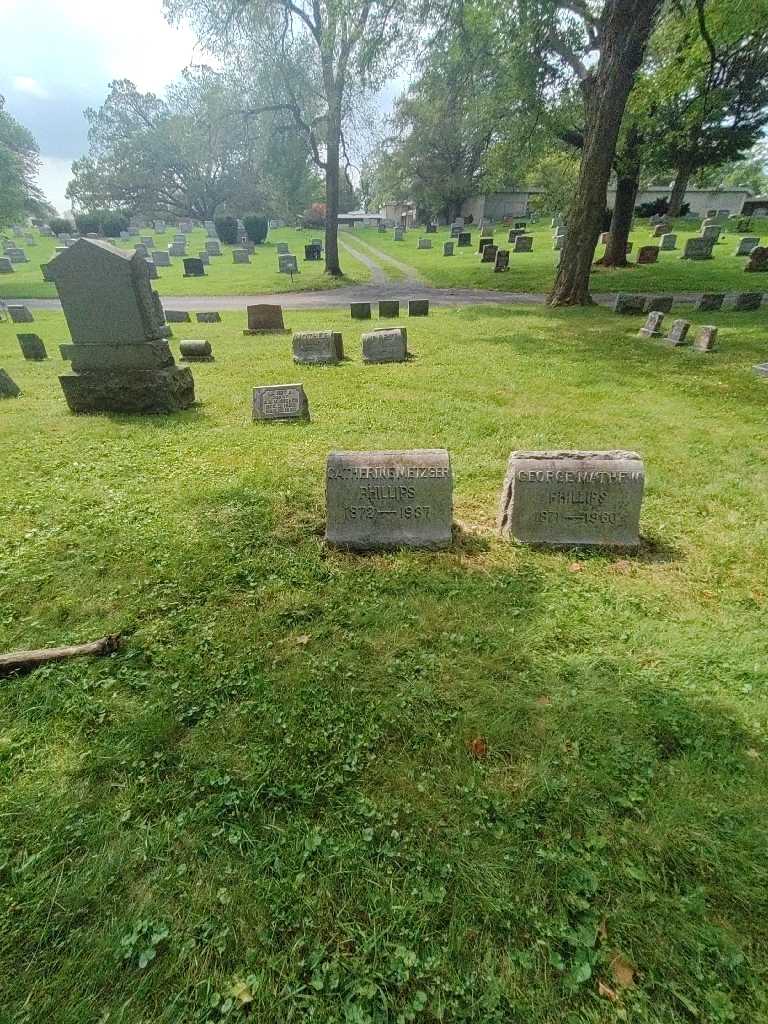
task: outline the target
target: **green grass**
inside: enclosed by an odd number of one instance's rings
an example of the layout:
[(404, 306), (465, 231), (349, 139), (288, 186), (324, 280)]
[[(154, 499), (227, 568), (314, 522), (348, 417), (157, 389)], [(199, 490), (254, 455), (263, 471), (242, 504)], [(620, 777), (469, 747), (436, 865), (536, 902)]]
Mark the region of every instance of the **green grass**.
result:
[[(559, 253), (553, 251), (552, 232), (548, 218), (530, 227), (535, 241), (532, 253), (510, 255), (510, 272), (494, 273), (493, 264), (481, 264), (477, 249), (480, 235), (475, 225), (470, 225), (473, 241), (472, 248), (454, 248), (454, 257), (442, 256), (443, 244), (451, 235), (446, 229), (431, 236), (433, 249), (417, 250), (418, 237), (426, 237), (423, 228), (408, 231), (403, 241), (395, 242), (391, 231), (381, 235), (374, 229), (355, 230), (355, 234), (371, 245), (407, 264), (432, 285), (443, 288), (465, 287), (536, 293), (547, 292), (551, 287)], [(715, 258), (710, 261), (680, 260), (686, 238), (697, 234), (685, 220), (679, 220), (674, 229), (678, 236), (678, 250), (670, 252), (660, 252), (657, 264), (611, 270), (595, 267), (591, 286), (594, 292), (644, 292), (751, 291), (768, 290), (768, 274), (745, 274), (746, 257), (734, 257), (739, 240), (745, 233), (728, 232), (715, 248)], [(638, 228), (630, 234), (634, 245), (633, 260), (640, 245), (659, 243), (653, 239), (647, 221), (638, 221)], [(493, 233), (496, 244), (511, 250), (513, 246), (507, 242), (508, 229), (498, 226)], [(752, 235), (768, 235), (768, 220), (754, 220)], [(603, 254), (604, 248), (598, 245), (597, 258)]]
[[(210, 338), (217, 361), (193, 367), (200, 407), (172, 417), (74, 417), (67, 412), (57, 380), (61, 362), (23, 363), (11, 324), (0, 324), (0, 364), (22, 385), (24, 397), (0, 403), (0, 650), (77, 642), (122, 629), (126, 642), (116, 657), (60, 663), (0, 684), (0, 1020), (17, 1024), (192, 1024), (203, 1021), (542, 1024), (759, 1022), (768, 1019), (768, 579), (767, 385), (749, 372), (768, 352), (760, 314), (708, 314), (721, 328), (721, 352), (706, 356), (638, 340), (638, 323), (601, 310), (548, 311), (521, 307), (442, 310), (408, 324), (412, 363), (363, 367), (357, 325), (342, 311), (290, 312), (290, 327), (342, 329), (349, 360), (338, 367), (294, 367), (288, 338), (244, 338), (236, 311), (218, 325), (175, 325), (175, 335)], [(647, 484), (639, 554), (532, 550), (499, 541), (493, 530), (496, 504), (510, 449), (636, 448), (646, 460)], [(358, 558), (322, 546), (324, 461), (328, 450), (448, 446), (455, 476), (456, 543), (446, 553), (399, 552)], [(306, 386), (314, 421), (305, 425), (253, 425), (248, 415), (251, 386), (300, 380)], [(635, 967), (635, 983), (612, 1002), (597, 994), (599, 981), (616, 988), (610, 963), (617, 953)], [(34, 325), (52, 351), (67, 336), (61, 314), (43, 313)], [(488, 756), (475, 761), (466, 748), (478, 735), (487, 738)], [(229, 993), (242, 981), (249, 1017)]]
[[(341, 264), (346, 276), (342, 278), (332, 278), (323, 273), (323, 262), (304, 262), (303, 246), (318, 233), (284, 228), (271, 231), (267, 243), (257, 247), (250, 264), (236, 264), (232, 262), (231, 246), (222, 245), (222, 256), (211, 258), (205, 278), (183, 278), (183, 259), (171, 257), (172, 267), (158, 269), (159, 277), (153, 284), (161, 296), (212, 295), (242, 295), (274, 292), (322, 290), (370, 280), (370, 270), (352, 256), (342, 254)], [(20, 241), (31, 261), (26, 264), (16, 264), (14, 275), (0, 275), (0, 299), (25, 298), (56, 298), (55, 286), (42, 280), (40, 265), (53, 257), (58, 240), (38, 236), (37, 245), (28, 248)], [(278, 273), (275, 243), (286, 240), (297, 257), (300, 273), (294, 276)], [(202, 229), (196, 229), (188, 235), (188, 256), (195, 256), (205, 248), (206, 232)], [(162, 234), (146, 230), (139, 234), (153, 237), (158, 249), (166, 249), (177, 231), (170, 229)], [(115, 243), (131, 250), (139, 239), (137, 235), (128, 241)]]

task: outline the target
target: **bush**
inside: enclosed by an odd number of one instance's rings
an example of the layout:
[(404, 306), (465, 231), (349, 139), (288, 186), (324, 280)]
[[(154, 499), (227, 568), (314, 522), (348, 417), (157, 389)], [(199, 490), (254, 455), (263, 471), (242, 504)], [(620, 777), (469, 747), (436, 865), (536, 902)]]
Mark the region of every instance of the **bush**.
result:
[(70, 234), (74, 232), (74, 225), (70, 220), (62, 218), (52, 218), (49, 222), (49, 226), (55, 235), (62, 234)]
[(75, 224), (79, 233), (83, 235), (91, 233), (100, 233), (101, 227), (100, 219), (98, 214), (75, 214)]
[(237, 244), (238, 238), (237, 218), (230, 216), (224, 216), (215, 220), (215, 227), (219, 240), (223, 243), (233, 245)]
[(243, 217), (243, 221), (246, 233), (250, 241), (255, 244), (261, 244), (265, 241), (268, 231), (268, 222), (266, 216), (252, 214)]
[(121, 214), (117, 213), (105, 214), (101, 224), (101, 228), (102, 232), (106, 237), (115, 238), (119, 236), (122, 231), (127, 231), (129, 226), (128, 218)]
[(326, 207), (325, 203), (314, 203), (300, 215), (299, 220), (301, 224), (304, 228), (316, 228), (320, 229), (325, 227)]
[[(669, 201), (666, 197), (661, 197), (656, 200), (640, 204), (635, 209), (635, 215), (641, 218), (647, 218), (657, 215), (666, 215), (669, 209)], [(681, 215), (685, 215), (690, 210), (690, 204), (684, 203), (681, 208)]]

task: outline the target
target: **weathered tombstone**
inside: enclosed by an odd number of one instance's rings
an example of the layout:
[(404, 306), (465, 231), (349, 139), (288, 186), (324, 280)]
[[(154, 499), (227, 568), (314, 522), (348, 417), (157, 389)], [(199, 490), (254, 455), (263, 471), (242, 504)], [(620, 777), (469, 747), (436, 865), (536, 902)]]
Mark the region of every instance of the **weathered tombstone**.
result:
[(254, 421), (277, 421), (310, 420), (309, 407), (303, 384), (291, 384), (287, 385), (272, 385), (253, 388), (252, 417)]
[(145, 246), (149, 249), (153, 249), (155, 246), (155, 242), (153, 236), (140, 236), (139, 240), (141, 244)]
[(177, 258), (183, 258), (186, 254), (186, 243), (173, 242), (168, 247), (168, 251), (171, 256)]
[(383, 234), (387, 232), (387, 225), (380, 221), (377, 225), (377, 232)]
[(454, 256), (454, 241), (445, 241), (443, 244), (443, 256)]
[(397, 242), (404, 240), (404, 229), (400, 227), (395, 227), (393, 233), (393, 240)]
[(431, 239), (425, 238), (420, 238), (418, 241), (418, 250), (431, 250), (432, 246), (432, 242)]
[(317, 244), (311, 243), (304, 246), (305, 260), (308, 261), (320, 261), (322, 258), (322, 247)]
[(6, 274), (15, 273), (13, 265), (11, 261), (8, 257), (2, 256), (4, 257), (0, 257), (0, 274)]
[(71, 361), (73, 374), (60, 376), (60, 380), (67, 403), (73, 412), (168, 412), (186, 408), (194, 403), (194, 381), (189, 369), (177, 367), (165, 337), (168, 333), (157, 294), (151, 289), (146, 261), (106, 242), (80, 240), (66, 252), (53, 259), (49, 265), (74, 344), (61, 346), (62, 357)]
[(221, 317), (219, 311), (204, 311), (196, 313), (196, 320), (200, 323), (217, 323), (221, 322)]
[(498, 273), (509, 270), (509, 259), (510, 255), (509, 250), (503, 249), (497, 249), (495, 256), (494, 268), (494, 272)]
[(278, 255), (285, 254), (289, 254), (289, 247), (288, 243), (284, 242), (276, 242), (276, 252)]
[(379, 318), (398, 318), (400, 314), (400, 305), (399, 300), (380, 300), (378, 304), (378, 314)]
[(673, 322), (669, 331), (664, 340), (672, 347), (679, 347), (688, 344), (687, 337), (688, 332), (691, 326), (691, 322), (684, 319), (678, 319)]
[(644, 313), (657, 312), (661, 312), (666, 313), (671, 311), (674, 301), (674, 295), (654, 295), (647, 297), (642, 308)]
[(498, 247), (493, 244), (485, 244), (481, 251), (481, 263), (494, 263), (496, 259), (496, 255), (498, 251)]
[(636, 547), (639, 543), (639, 520), (644, 484), (644, 467), (639, 454), (629, 451), (611, 451), (595, 452), (517, 451), (510, 454), (500, 504), (499, 529), (502, 536), (525, 543), (559, 546), (587, 545), (596, 546)]
[(715, 218), (717, 215), (717, 210), (715, 209), (709, 209), (705, 211), (705, 216), (707, 219), (711, 218)]
[(450, 546), (452, 533), (452, 477), (449, 454), (445, 449), (417, 449), (405, 451), (332, 452), (328, 455), (326, 469), (326, 492), (327, 518), (325, 539), (331, 545), (352, 550), (391, 549), (401, 547), (424, 548), (442, 548)]
[(726, 218), (730, 216), (730, 209), (718, 209), (717, 212), (717, 216), (722, 218)]
[(677, 234), (671, 233), (663, 233), (660, 238), (660, 251), (674, 251), (677, 247)]
[(643, 312), (646, 299), (645, 294), (638, 294), (618, 293), (615, 298), (614, 302), (613, 311), (619, 314), (637, 314)]
[(291, 332), (284, 326), (282, 307), (278, 305), (268, 304), (255, 304), (247, 306), (248, 326), (243, 333), (247, 335), (276, 334), (286, 334)]
[(709, 240), (702, 237), (692, 237), (687, 239), (681, 259), (704, 260), (713, 259), (712, 248), (713, 243)]
[(709, 227), (715, 226), (719, 227), (719, 223), (715, 216), (711, 217), (707, 217), (703, 219), (701, 224), (702, 230)]
[(296, 256), (293, 254), (287, 253), (289, 254), (282, 254), (278, 256), (278, 272), (292, 274), (300, 272), (298, 266)]
[(206, 340), (182, 340), (179, 344), (181, 362), (209, 362), (214, 360), (210, 343)]
[(489, 245), (493, 245), (493, 238), (490, 236), (482, 236), (479, 238), (478, 249), (478, 253), (482, 254), (485, 247)]
[(533, 251), (533, 236), (524, 234), (518, 236), (515, 241), (514, 248), (514, 253), (529, 253)]
[(145, 261), (149, 271), (149, 276), (150, 280), (155, 280), (159, 278), (158, 268), (153, 259), (146, 259)]
[(371, 319), (371, 304), (367, 302), (354, 302), (350, 304), (350, 314), (353, 319)]
[(166, 223), (162, 220), (158, 220), (154, 222), (154, 228), (155, 232), (160, 233), (164, 233), (166, 229)]
[(749, 256), (754, 248), (759, 246), (760, 238), (755, 236), (746, 236), (741, 239), (734, 255), (737, 256)]
[(48, 358), (44, 343), (40, 337), (36, 334), (19, 333), (17, 336), (24, 359), (31, 361), (42, 361)]
[(768, 272), (768, 247), (764, 246), (755, 246), (749, 255), (748, 263), (745, 267), (745, 272)]
[(34, 321), (34, 317), (29, 308), (24, 305), (8, 304), (7, 309), (12, 322), (15, 323), (28, 323)]
[(721, 227), (717, 224), (704, 226), (702, 227), (701, 236), (702, 239), (709, 242), (713, 245), (718, 242), (721, 231)]
[(408, 307), (409, 317), (424, 317), (429, 315), (429, 300), (425, 299), (411, 299)]
[(651, 235), (655, 238), (660, 238), (669, 231), (669, 224), (663, 221), (656, 224)]
[(183, 259), (184, 271), (183, 277), (199, 277), (206, 276), (204, 265), (200, 259), (192, 257), (188, 257)]
[(210, 255), (207, 250), (198, 252), (198, 257), (203, 266), (207, 266), (210, 265)]
[(703, 325), (698, 328), (694, 339), (693, 348), (697, 351), (710, 352), (714, 350), (716, 346), (718, 330), (717, 327), (709, 325)]
[(343, 345), (341, 333), (330, 331), (315, 331), (313, 332), (296, 332), (293, 336), (292, 347), (294, 363), (320, 365), (327, 364), (338, 364), (343, 358)]
[(757, 292), (752, 292), (748, 293), (740, 293), (735, 296), (733, 309), (736, 311), (751, 311), (758, 310), (762, 304), (763, 293)]
[(665, 314), (660, 311), (653, 311), (648, 314), (646, 322), (639, 332), (639, 335), (645, 337), (657, 337), (661, 336), (661, 327)]
[(21, 390), (4, 369), (0, 368), (0, 399), (17, 397), (21, 394)]
[(238, 264), (250, 264), (250, 256), (246, 249), (233, 249), (232, 251), (233, 263)]
[(221, 255), (221, 249), (220, 242), (216, 239), (208, 239), (205, 244), (205, 248), (210, 256), (217, 256)]
[(16, 264), (29, 262), (29, 259), (24, 250), (16, 247), (8, 247), (5, 251), (6, 257), (10, 259), (12, 263)]
[(438, 225), (433, 222), (426, 225), (426, 230), (425, 228), (427, 234), (432, 234), (437, 233), (438, 229)]
[[(49, 264), (45, 263), (40, 264), (43, 281), (48, 282), (52, 282), (53, 279), (50, 276), (48, 272), (48, 265)], [(1, 268), (0, 272), (2, 272)]]
[(459, 232), (457, 239), (457, 247), (471, 247), (471, 232)]
[(407, 360), (407, 333), (405, 328), (383, 328), (362, 335), (362, 363), (403, 362)]
[(694, 307), (695, 311), (700, 312), (716, 311), (721, 309), (725, 298), (725, 293), (703, 293), (697, 301)]
[(453, 239), (457, 239), (462, 232), (462, 230), (460, 226), (453, 224), (450, 229), (450, 237)]
[(172, 266), (170, 254), (165, 250), (152, 251), (152, 259), (157, 267), (170, 267)]
[(191, 322), (189, 311), (165, 309), (165, 319), (166, 323), (187, 323)]
[(651, 264), (657, 262), (659, 251), (659, 246), (651, 245), (646, 245), (639, 248), (637, 256), (637, 264)]
[(139, 256), (145, 258), (149, 257), (149, 251), (147, 247), (139, 242), (134, 248), (134, 253)]
[(186, 240), (187, 242), (186, 235), (181, 232), (176, 234), (175, 233), (173, 240), (173, 244), (186, 245)]
[(525, 233), (525, 230), (520, 228), (511, 228), (508, 233), (508, 243), (512, 244), (515, 242), (516, 238)]

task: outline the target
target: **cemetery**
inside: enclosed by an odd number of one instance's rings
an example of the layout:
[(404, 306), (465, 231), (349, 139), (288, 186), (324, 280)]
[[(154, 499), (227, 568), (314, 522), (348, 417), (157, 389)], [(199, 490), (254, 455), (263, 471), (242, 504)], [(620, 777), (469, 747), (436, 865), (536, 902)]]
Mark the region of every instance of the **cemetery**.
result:
[[(63, 76), (54, 98), (16, 55), (25, 4), (4, 11), (9, 94), (0, 103), (0, 1024), (757, 1024), (768, 1019), (768, 130), (768, 8), (727, 0), (421, 6), (259, 0), (158, 0), (153, 38), (191, 46), (190, 63), (151, 93), (125, 76), (104, 83), (105, 99), (85, 109), (61, 212), (44, 192), (62, 165), (19, 119), (20, 93), (63, 124), (74, 98)], [(122, 15), (143, 25), (147, 10), (89, 9), (88, 46), (103, 46), (104, 74), (123, 60), (147, 77)], [(120, 62), (96, 31), (101, 18), (122, 32)], [(53, 54), (45, 17), (34, 26), (35, 48)], [(79, 64), (78, 36), (61, 34), (68, 64)], [(78, 5), (59, 5), (52, 25), (72, 24)]]

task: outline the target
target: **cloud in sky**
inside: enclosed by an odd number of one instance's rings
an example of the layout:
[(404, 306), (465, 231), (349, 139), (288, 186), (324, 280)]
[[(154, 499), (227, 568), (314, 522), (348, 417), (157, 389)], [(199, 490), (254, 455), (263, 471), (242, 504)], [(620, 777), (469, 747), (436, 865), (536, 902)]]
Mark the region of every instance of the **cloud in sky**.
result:
[(45, 88), (37, 79), (27, 76), (22, 76), (16, 75), (12, 81), (12, 86), (14, 91), (27, 94), (42, 99), (48, 99), (49, 93)]

